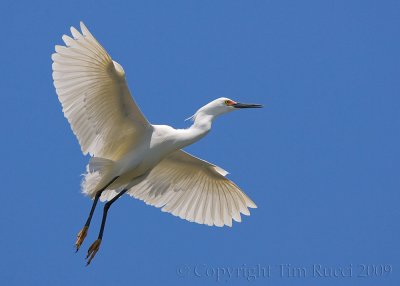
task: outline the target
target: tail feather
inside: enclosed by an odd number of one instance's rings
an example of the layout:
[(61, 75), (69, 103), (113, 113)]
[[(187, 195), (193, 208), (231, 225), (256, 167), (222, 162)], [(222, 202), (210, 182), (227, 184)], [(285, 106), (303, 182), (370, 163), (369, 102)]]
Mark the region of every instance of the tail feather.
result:
[(106, 167), (107, 168), (113, 166), (114, 162), (114, 161), (108, 159), (97, 157), (92, 157), (90, 160), (88, 165), (87, 166), (87, 171), (94, 172), (104, 172)]
[(97, 187), (100, 182), (105, 174), (111, 169), (114, 164), (114, 161), (108, 159), (96, 157), (92, 157), (89, 162), (89, 163), (86, 167), (86, 175), (85, 173), (81, 185), (82, 193), (90, 197), (94, 197), (97, 191)]

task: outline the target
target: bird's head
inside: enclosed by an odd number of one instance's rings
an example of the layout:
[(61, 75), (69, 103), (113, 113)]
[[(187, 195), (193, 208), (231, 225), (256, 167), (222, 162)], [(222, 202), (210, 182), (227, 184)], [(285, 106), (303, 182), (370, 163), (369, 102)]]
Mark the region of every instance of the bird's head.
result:
[(197, 116), (202, 115), (209, 115), (213, 117), (211, 118), (215, 118), (218, 116), (235, 110), (247, 108), (260, 108), (263, 106), (259, 104), (253, 104), (243, 103), (237, 102), (231, 99), (223, 97), (216, 99), (207, 104), (198, 110), (190, 119), (195, 120)]
[(239, 109), (248, 108), (260, 108), (264, 107), (260, 104), (255, 104), (243, 103), (237, 102), (228, 98), (219, 98), (215, 100), (212, 102), (216, 102), (218, 104), (216, 105), (223, 106), (221, 107), (227, 111), (224, 112), (223, 113)]

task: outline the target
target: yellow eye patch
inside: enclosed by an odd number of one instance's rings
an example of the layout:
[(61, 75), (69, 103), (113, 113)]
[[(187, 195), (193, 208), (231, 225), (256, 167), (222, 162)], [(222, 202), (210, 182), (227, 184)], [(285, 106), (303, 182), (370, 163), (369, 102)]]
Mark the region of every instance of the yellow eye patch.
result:
[(231, 100), (225, 100), (224, 102), (227, 106), (231, 106), (237, 103)]

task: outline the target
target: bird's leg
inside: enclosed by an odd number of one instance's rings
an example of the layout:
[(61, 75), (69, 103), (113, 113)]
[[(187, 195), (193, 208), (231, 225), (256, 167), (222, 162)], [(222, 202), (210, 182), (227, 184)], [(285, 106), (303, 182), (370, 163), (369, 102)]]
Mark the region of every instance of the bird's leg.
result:
[(86, 236), (87, 236), (87, 232), (93, 215), (95, 209), (99, 198), (101, 195), (102, 191), (98, 191), (95, 196), (89, 215), (87, 220), (83, 228), (79, 231), (75, 245), (76, 249), (76, 253), (78, 251)]
[(127, 192), (127, 189), (125, 189), (120, 192), (112, 199), (105, 204), (104, 207), (102, 220), (98, 238), (90, 247), (87, 254), (86, 259), (88, 259), (86, 266), (87, 264), (88, 266), (98, 251), (99, 250), (103, 235), (105, 225), (108, 212), (109, 209), (112, 204), (125, 193)]
[(88, 218), (83, 228), (79, 231), (75, 245), (76, 249), (76, 253), (78, 251), (85, 238), (87, 234), (88, 229), (98, 201), (103, 191), (113, 183), (118, 177), (115, 177), (115, 178), (103, 188), (101, 190), (97, 191), (91, 208)]

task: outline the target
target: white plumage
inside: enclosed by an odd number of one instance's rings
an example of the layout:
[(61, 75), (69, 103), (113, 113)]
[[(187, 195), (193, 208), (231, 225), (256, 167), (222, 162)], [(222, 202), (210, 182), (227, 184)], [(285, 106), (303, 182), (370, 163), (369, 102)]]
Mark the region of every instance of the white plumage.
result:
[(128, 194), (149, 204), (186, 220), (202, 224), (219, 226), (232, 225), (232, 219), (241, 222), (240, 214), (249, 215), (249, 209), (257, 207), (235, 184), (225, 177), (228, 173), (221, 168), (188, 154), (181, 149), (205, 136), (211, 128), (212, 121), (220, 115), (239, 108), (262, 106), (241, 104), (226, 98), (217, 99), (198, 110), (193, 119), (193, 125), (187, 129), (174, 129), (168, 126), (150, 124), (135, 103), (128, 89), (123, 68), (111, 58), (81, 21), (81, 33), (72, 27), (71, 31), (73, 38), (63, 35), (65, 46), (56, 46), (56, 52), (52, 55), (54, 84), (65, 115), (80, 144), (83, 154), (93, 155), (87, 167), (87, 172), (82, 183), (82, 191), (90, 197), (94, 197), (96, 193), (114, 178), (118, 177), (101, 195), (101, 200), (110, 200), (123, 190), (127, 190)]

